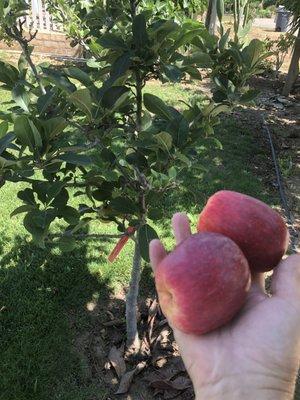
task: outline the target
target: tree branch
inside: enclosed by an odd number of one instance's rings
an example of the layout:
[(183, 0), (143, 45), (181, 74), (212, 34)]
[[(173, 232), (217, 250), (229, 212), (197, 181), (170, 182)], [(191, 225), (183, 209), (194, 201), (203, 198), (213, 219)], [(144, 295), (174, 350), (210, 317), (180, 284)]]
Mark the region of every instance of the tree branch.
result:
[(19, 29), (16, 25), (11, 28), (6, 28), (5, 30), (7, 35), (13, 39), (18, 42), (23, 52), (25, 58), (28, 63), (37, 82), (43, 94), (46, 94), (46, 91), (42, 83), (39, 75), (35, 65), (32, 60), (30, 53), (29, 47), (29, 43), (36, 37), (38, 31), (36, 31), (33, 35), (30, 31), (30, 37), (31, 38), (27, 39), (23, 36), (23, 24), (22, 21), (19, 25)]
[(79, 234), (72, 235), (74, 234), (64, 233), (66, 234), (52, 234), (48, 236), (48, 239), (55, 239), (65, 237), (71, 237), (77, 240), (96, 239), (105, 239), (103, 240), (110, 239), (118, 239), (122, 238), (126, 236), (131, 236), (127, 234)]
[(140, 133), (142, 129), (142, 116), (143, 98), (142, 93), (143, 85), (143, 81), (139, 69), (136, 69), (135, 73), (136, 83), (136, 98), (137, 102), (136, 121), (136, 128), (138, 133)]

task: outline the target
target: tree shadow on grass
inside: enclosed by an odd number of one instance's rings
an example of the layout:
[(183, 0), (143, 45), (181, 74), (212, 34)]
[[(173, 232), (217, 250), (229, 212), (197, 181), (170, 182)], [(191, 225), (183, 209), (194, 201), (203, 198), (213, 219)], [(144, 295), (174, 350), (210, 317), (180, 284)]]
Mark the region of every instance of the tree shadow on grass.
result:
[[(16, 237), (11, 251), (0, 258), (0, 340), (1, 344), (0, 381), (0, 400), (54, 400), (74, 400), (107, 399), (105, 386), (100, 376), (96, 381), (92, 375), (84, 348), (86, 344), (81, 337), (86, 332), (92, 330), (91, 326), (95, 326), (93, 312), (96, 307), (101, 307), (105, 300), (110, 299), (109, 281), (100, 281), (89, 272), (88, 265), (90, 261), (88, 248), (85, 243), (80, 243), (72, 253), (61, 254), (58, 249), (49, 247), (45, 250), (41, 250), (28, 243), (21, 237)], [(8, 239), (1, 237), (0, 242), (0, 250)], [(97, 315), (98, 325), (104, 317)], [(101, 248), (102, 254), (106, 254), (105, 246)], [(120, 306), (116, 300), (115, 307)]]

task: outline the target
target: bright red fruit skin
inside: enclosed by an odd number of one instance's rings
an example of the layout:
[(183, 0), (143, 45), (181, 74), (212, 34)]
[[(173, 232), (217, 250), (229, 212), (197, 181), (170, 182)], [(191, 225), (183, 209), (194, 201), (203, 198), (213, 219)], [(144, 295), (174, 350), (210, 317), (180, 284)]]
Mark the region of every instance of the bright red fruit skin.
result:
[(222, 234), (232, 239), (241, 249), (247, 258), (250, 268), (254, 272), (264, 272), (269, 271), (276, 267), (287, 250), (289, 241), (289, 234), (285, 222), (279, 214), (263, 202), (249, 196), (235, 192), (229, 191), (220, 191), (210, 198), (206, 206), (200, 215), (197, 227), (198, 232), (213, 232)]
[(156, 285), (162, 310), (172, 326), (186, 333), (199, 335), (207, 333), (222, 326), (231, 320), (242, 307), (245, 302), (251, 279), (248, 263), (242, 252), (234, 242), (220, 234), (210, 233), (202, 233), (191, 236), (183, 242), (159, 264), (155, 271)]

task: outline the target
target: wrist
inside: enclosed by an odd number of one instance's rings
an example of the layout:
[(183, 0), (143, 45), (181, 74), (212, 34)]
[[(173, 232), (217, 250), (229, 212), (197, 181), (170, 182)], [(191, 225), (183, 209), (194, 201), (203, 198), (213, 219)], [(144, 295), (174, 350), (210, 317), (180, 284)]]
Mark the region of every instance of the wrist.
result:
[(270, 389), (260, 391), (250, 390), (250, 388), (247, 392), (243, 390), (242, 391), (236, 390), (238, 391), (230, 391), (215, 393), (217, 392), (198, 392), (201, 394), (196, 395), (195, 400), (242, 400), (240, 399), (247, 400), (255, 400), (253, 399), (262, 400), (293, 400), (293, 395), (289, 394), (291, 393), (283, 392), (279, 393)]
[(255, 399), (260, 400), (293, 400), (295, 387), (294, 383), (287, 381), (269, 380), (264, 376), (261, 383), (257, 381), (257, 378), (252, 380), (248, 378), (246, 379), (237, 376), (234, 380), (224, 380), (207, 385), (198, 387), (195, 387), (195, 400), (251, 400)]

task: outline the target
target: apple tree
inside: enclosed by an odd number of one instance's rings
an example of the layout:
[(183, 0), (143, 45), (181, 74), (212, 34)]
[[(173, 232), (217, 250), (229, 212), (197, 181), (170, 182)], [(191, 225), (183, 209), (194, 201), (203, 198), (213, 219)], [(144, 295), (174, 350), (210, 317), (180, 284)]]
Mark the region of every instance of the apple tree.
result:
[[(132, 239), (135, 247), (132, 265), (132, 275), (126, 303), (127, 337), (129, 345), (138, 344), (137, 320), (136, 312), (142, 259), (149, 262), (149, 242), (158, 236), (152, 223), (164, 219), (157, 205), (169, 191), (185, 185), (184, 175), (187, 169), (199, 167), (195, 148), (197, 143), (209, 140), (221, 112), (229, 111), (235, 103), (230, 98), (230, 88), (220, 101), (208, 100), (204, 103), (196, 98), (183, 112), (170, 106), (157, 96), (143, 92), (147, 81), (153, 79), (165, 82), (179, 82), (187, 77), (197, 80), (201, 79), (199, 68), (214, 68), (216, 60), (213, 56), (219, 53), (219, 39), (210, 37), (202, 23), (187, 19), (181, 23), (162, 17), (142, 0), (49, 1), (49, 8), (75, 42), (85, 47), (89, 58), (80, 66), (52, 66), (46, 63), (38, 65), (33, 62), (31, 41), (36, 32), (23, 32), (24, 19), (29, 10), (26, 2), (11, 0), (0, 0), (0, 19), (5, 35), (17, 41), (23, 50), (17, 66), (0, 61), (0, 80), (3, 89), (11, 92), (12, 101), (8, 110), (0, 113), (0, 186), (7, 182), (23, 182), (27, 188), (18, 191), (18, 197), (23, 203), (11, 215), (24, 214), (23, 224), (36, 245), (43, 248), (52, 240), (64, 251), (73, 251), (77, 239), (89, 238), (84, 229), (94, 222), (115, 224), (117, 233), (113, 235), (93, 234), (98, 239), (114, 238), (121, 240), (113, 258), (127, 240)], [(52, 231), (57, 220), (62, 228), (59, 233)], [(74, 206), (73, 198), (79, 200), (79, 207)], [(209, 42), (218, 48), (207, 48)]]

